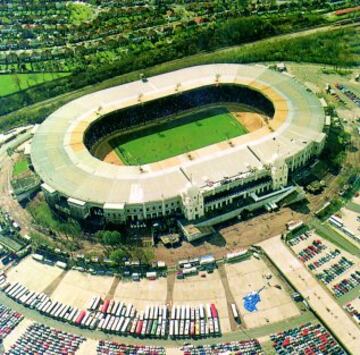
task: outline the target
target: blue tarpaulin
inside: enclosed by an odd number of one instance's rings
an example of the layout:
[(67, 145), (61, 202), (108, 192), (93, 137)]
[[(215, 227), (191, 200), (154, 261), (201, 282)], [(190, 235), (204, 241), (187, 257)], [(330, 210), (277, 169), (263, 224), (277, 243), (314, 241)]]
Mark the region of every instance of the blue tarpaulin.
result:
[(257, 303), (261, 301), (260, 296), (260, 294), (256, 292), (252, 292), (247, 295), (243, 297), (243, 306), (247, 311), (252, 312), (257, 311), (257, 306), (256, 308)]

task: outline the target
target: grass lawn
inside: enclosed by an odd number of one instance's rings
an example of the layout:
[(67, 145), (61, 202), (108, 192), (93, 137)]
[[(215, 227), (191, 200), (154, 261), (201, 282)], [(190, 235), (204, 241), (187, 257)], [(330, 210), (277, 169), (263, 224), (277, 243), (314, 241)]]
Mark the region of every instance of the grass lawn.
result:
[(0, 75), (0, 96), (4, 96), (12, 94), (21, 90), (25, 90), (29, 87), (37, 85), (47, 81), (50, 81), (63, 76), (69, 75), (69, 73), (65, 73), (61, 72), (62, 73), (47, 73), (25, 74), (8, 74)]
[(354, 256), (360, 257), (360, 250), (353, 244), (343, 237), (343, 236), (333, 229), (326, 223), (322, 223), (318, 220), (314, 218), (311, 222), (311, 226), (315, 228), (316, 229), (316, 233), (325, 239), (326, 239), (338, 247), (345, 250), (351, 254), (356, 255)]
[(51, 209), (44, 199), (36, 199), (38, 200), (33, 200), (27, 205), (27, 209), (37, 224), (42, 226), (48, 228), (54, 232), (58, 232), (63, 233), (70, 236), (75, 236), (80, 235), (81, 229), (77, 222), (73, 220), (61, 220)]
[(36, 221), (41, 225), (52, 229), (56, 229), (58, 222), (54, 217), (52, 212), (49, 206), (44, 202), (33, 201), (28, 205), (28, 209)]
[(213, 144), (245, 134), (247, 131), (225, 107), (208, 109), (195, 113), (189, 113), (171, 121), (162, 123), (154, 127), (149, 127), (142, 130), (119, 136), (111, 139), (109, 143), (124, 163), (128, 165), (140, 165), (154, 162), (188, 152)]
[(358, 296), (360, 292), (360, 287), (358, 286), (351, 290), (347, 293), (343, 295), (338, 298), (337, 297), (337, 302), (341, 305), (343, 306), (344, 305), (358, 297)]
[(24, 172), (29, 169), (28, 161), (26, 159), (22, 159), (18, 161), (14, 164), (13, 171), (13, 177), (16, 177), (20, 175)]

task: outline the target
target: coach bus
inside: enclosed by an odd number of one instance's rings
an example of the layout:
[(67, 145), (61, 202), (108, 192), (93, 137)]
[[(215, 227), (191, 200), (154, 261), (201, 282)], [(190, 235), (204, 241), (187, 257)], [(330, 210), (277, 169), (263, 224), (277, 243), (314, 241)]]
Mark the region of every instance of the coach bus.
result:
[(236, 304), (231, 304), (231, 308), (233, 316), (235, 320), (235, 321), (240, 322), (240, 318), (237, 310)]

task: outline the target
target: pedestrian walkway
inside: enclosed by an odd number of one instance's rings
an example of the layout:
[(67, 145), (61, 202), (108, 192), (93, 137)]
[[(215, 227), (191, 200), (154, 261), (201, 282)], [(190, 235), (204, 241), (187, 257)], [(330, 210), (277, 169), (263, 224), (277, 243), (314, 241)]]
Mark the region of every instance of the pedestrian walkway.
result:
[(280, 235), (264, 241), (259, 244), (277, 267), (278, 267), (290, 282), (302, 295), (307, 301), (311, 307), (318, 315), (325, 324), (342, 343), (351, 354), (360, 354), (360, 331), (352, 320), (348, 316), (345, 312), (330, 295), (315, 279), (306, 269), (304, 265), (296, 258), (281, 240)]

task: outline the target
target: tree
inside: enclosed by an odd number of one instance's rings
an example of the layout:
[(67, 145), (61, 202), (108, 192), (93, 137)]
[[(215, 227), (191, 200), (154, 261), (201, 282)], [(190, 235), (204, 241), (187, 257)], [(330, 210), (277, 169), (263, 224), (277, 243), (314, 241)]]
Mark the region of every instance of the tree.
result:
[(110, 259), (115, 263), (117, 264), (121, 264), (123, 261), (126, 256), (127, 258), (127, 254), (126, 251), (120, 248), (113, 250), (110, 255)]
[(120, 244), (122, 240), (122, 236), (120, 232), (116, 231), (110, 231), (106, 230), (104, 231), (100, 231), (97, 233), (97, 237), (101, 240), (101, 242), (107, 245), (114, 246)]
[(139, 260), (142, 264), (151, 264), (155, 257), (152, 248), (138, 247), (134, 247), (132, 250), (131, 255), (133, 259), (135, 259)]

